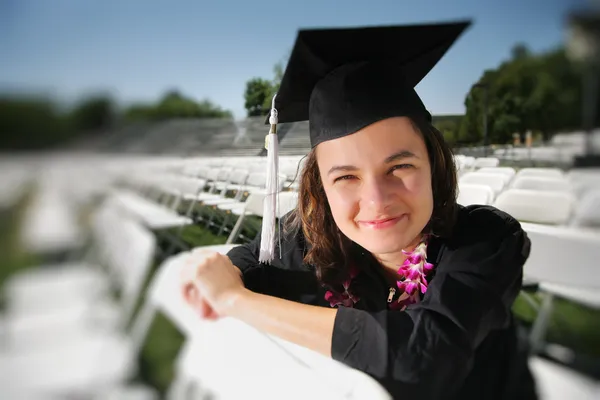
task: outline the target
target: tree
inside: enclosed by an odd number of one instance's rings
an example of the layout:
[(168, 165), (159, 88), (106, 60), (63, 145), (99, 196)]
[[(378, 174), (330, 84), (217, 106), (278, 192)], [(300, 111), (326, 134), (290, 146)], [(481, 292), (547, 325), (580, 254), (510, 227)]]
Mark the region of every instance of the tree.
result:
[(267, 114), (270, 110), (272, 105), (272, 99), (274, 95), (278, 92), (284, 72), (284, 66), (285, 60), (282, 60), (274, 65), (273, 69), (274, 77), (271, 83), (271, 90), (268, 96), (265, 100), (263, 104), (263, 108)]
[(287, 63), (288, 55), (274, 65), (273, 70), (274, 77), (271, 81), (261, 78), (253, 78), (246, 83), (246, 88), (244, 96), (245, 100), (245, 106), (248, 116), (266, 116), (269, 112), (271, 108), (273, 96), (277, 93), (284, 73), (284, 67)]
[[(488, 130), (490, 134), (491, 143), (511, 143), (514, 132), (523, 136), (530, 130), (541, 134), (546, 141), (555, 133), (561, 131), (576, 131), (581, 125), (581, 74), (568, 59), (563, 48), (541, 54), (533, 55), (522, 45), (518, 45), (513, 50), (511, 59), (503, 63), (496, 69), (485, 71), (479, 82), (488, 85)], [(465, 100), (466, 114), (459, 133), (459, 142), (481, 143), (483, 128), (484, 107), (483, 89), (473, 85)]]
[(512, 59), (513, 60), (517, 60), (526, 58), (530, 57), (531, 53), (527, 46), (523, 43), (519, 43), (513, 47), (511, 51)]
[(256, 116), (264, 116), (270, 108), (270, 104), (266, 106), (270, 102), (270, 98), (272, 98), (273, 89), (273, 85), (270, 81), (260, 78), (253, 78), (247, 82), (244, 96), (245, 100), (245, 108), (249, 117)]
[(200, 102), (194, 100), (183, 95), (178, 90), (172, 90), (165, 93), (157, 104), (134, 104), (127, 109), (124, 114), (125, 118), (131, 120), (163, 120), (177, 118), (232, 118), (231, 112), (222, 109), (206, 99)]
[(72, 137), (73, 133), (69, 128), (66, 118), (58, 112), (52, 101), (43, 98), (11, 97), (0, 97), (0, 134), (0, 150), (36, 150), (53, 147), (64, 143)]
[(108, 128), (113, 124), (115, 117), (115, 112), (113, 104), (110, 98), (103, 96), (93, 96), (83, 100), (77, 105), (71, 113), (71, 122), (74, 129), (81, 132), (84, 131), (94, 131)]
[(440, 116), (433, 116), (433, 124), (442, 134), (445, 140), (449, 145), (454, 146), (458, 142), (459, 132), (460, 127), (463, 117), (462, 115), (444, 115)]

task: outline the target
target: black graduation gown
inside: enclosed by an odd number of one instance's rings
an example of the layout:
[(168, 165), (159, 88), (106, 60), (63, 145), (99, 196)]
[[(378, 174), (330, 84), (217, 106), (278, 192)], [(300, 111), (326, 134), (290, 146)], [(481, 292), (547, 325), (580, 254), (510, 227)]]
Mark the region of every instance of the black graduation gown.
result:
[[(332, 357), (375, 378), (396, 398), (443, 399), (536, 399), (533, 381), (527, 365), (526, 353), (519, 341), (511, 307), (521, 287), (523, 265), (529, 254), (530, 242), (517, 220), (490, 206), (460, 206), (454, 233), (447, 239), (431, 238), (428, 249), (428, 261), (435, 265), (434, 274), (421, 301), (403, 311), (388, 311), (389, 284), (370, 255), (363, 255), (361, 271), (354, 281), (360, 298), (353, 308), (339, 307), (335, 322), (332, 340)], [(282, 240), (281, 257), (268, 266), (258, 263), (259, 239), (230, 251), (228, 255), (234, 264), (242, 270), (246, 287), (253, 291), (308, 304), (331, 307), (324, 297), (326, 291), (317, 281), (312, 267), (303, 263), (306, 246), (301, 231)]]

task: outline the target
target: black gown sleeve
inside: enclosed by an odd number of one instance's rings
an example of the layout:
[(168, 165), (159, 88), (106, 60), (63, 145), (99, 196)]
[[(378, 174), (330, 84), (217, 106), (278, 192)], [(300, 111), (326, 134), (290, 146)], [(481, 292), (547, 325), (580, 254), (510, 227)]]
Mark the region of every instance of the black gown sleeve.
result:
[[(232, 263), (242, 271), (244, 284), (249, 290), (282, 298), (311, 304), (315, 302), (318, 285), (315, 274), (303, 261), (306, 250), (305, 241), (300, 228), (284, 229), (281, 235), (281, 246), (277, 244), (275, 250), (276, 256), (270, 265), (259, 263), (260, 237), (260, 231), (254, 240), (249, 243), (235, 247), (227, 253)], [(282, 227), (286, 224), (290, 214), (288, 214), (282, 218)]]
[(521, 287), (523, 265), (529, 254), (529, 240), (517, 221), (506, 214), (491, 207), (479, 207), (466, 211), (467, 216), (459, 219), (453, 235), (439, 256), (435, 274), (422, 301), (409, 307), (404, 312), (396, 311), (369, 312), (351, 308), (340, 308), (336, 317), (332, 341), (332, 355), (334, 359), (374, 376), (391, 392), (419, 395), (419, 398), (450, 398), (461, 386), (472, 368), (476, 347), (493, 331), (507, 328), (511, 321), (511, 307)]

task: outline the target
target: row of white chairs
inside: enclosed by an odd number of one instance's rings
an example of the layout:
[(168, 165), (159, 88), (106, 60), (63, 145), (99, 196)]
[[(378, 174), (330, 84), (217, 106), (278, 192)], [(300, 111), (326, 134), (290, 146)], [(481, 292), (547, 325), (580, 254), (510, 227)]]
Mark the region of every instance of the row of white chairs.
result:
[[(239, 392), (230, 384), (228, 364), (218, 364), (209, 360), (222, 360), (224, 354), (240, 357), (239, 353), (229, 353), (229, 342), (222, 339), (222, 334), (247, 345), (242, 348), (261, 350), (254, 353), (250, 350), (240, 364), (256, 368), (257, 374), (248, 375), (254, 378), (245, 394), (254, 393), (262, 398), (278, 397), (285, 392), (289, 398), (289, 387), (297, 388), (298, 396), (311, 394), (313, 390), (323, 393), (328, 393), (331, 383), (339, 384), (329, 397), (340, 397), (339, 393), (345, 393), (344, 388), (356, 394), (365, 389), (368, 394), (354, 397), (387, 398), (384, 392), (369, 378), (360, 374), (353, 375), (356, 371), (338, 371), (342, 366), (330, 362), (302, 349), (297, 349), (293, 345), (259, 333), (235, 321), (221, 321), (217, 323), (202, 323), (193, 317), (193, 312), (185, 307), (180, 296), (180, 288), (173, 263), (184, 258), (182, 253), (166, 261), (159, 269), (159, 273), (153, 278), (151, 288), (146, 294), (146, 305), (138, 315), (131, 334), (139, 344), (147, 330), (153, 314), (157, 309), (166, 314), (186, 334), (186, 343), (178, 358), (177, 367), (177, 377), (172, 386), (170, 393), (173, 398), (181, 398), (190, 390), (198, 387), (212, 390), (216, 395), (229, 396), (239, 396)], [(239, 213), (236, 225), (244, 224), (244, 217), (250, 214), (262, 216), (262, 200), (265, 194), (259, 190), (248, 190), (248, 195), (238, 199), (227, 199), (223, 188), (234, 188), (239, 193), (246, 190), (245, 184), (232, 183), (222, 170), (232, 171), (244, 165), (243, 159), (235, 159), (236, 165), (227, 164), (231, 159), (213, 160), (203, 162), (175, 159), (173, 160), (146, 160), (143, 166), (139, 167), (135, 162), (129, 163), (133, 168), (124, 173), (119, 171), (119, 180), (135, 190), (125, 190), (121, 187), (111, 193), (112, 206), (122, 215), (131, 217), (143, 222), (148, 222), (146, 218), (156, 212), (150, 205), (164, 211), (169, 209), (169, 215), (182, 217), (177, 211), (178, 202), (185, 200), (193, 200), (207, 194), (213, 196), (203, 197), (200, 203), (205, 207), (214, 207), (210, 203), (216, 201), (218, 207), (227, 207), (236, 204), (229, 210)], [(556, 390), (556, 385), (561, 386), (561, 382), (571, 382), (569, 372), (553, 376), (554, 366), (534, 357), (532, 364), (545, 398), (551, 398), (552, 394), (562, 392)], [(72, 393), (89, 391), (89, 385), (76, 386), (84, 379), (76, 379), (69, 384), (64, 376), (51, 378), (59, 372), (48, 375), (38, 386), (34, 385), (28, 393), (33, 393), (37, 390), (53, 387), (54, 393), (66, 390)], [(260, 387), (262, 376), (257, 373), (264, 368), (266, 370), (277, 369), (277, 365), (288, 365), (291, 369), (303, 367), (298, 373), (282, 374), (281, 378), (286, 387), (273, 388), (274, 392), (259, 395), (267, 389)], [(526, 268), (529, 275), (547, 280), (547, 261), (542, 257), (553, 257), (544, 250), (545, 246), (537, 246), (538, 250), (530, 259)], [(204, 185), (198, 185), (196, 192), (185, 197), (182, 190), (173, 190), (180, 176), (187, 178), (204, 179)], [(87, 374), (84, 378), (96, 383), (103, 378), (102, 389), (118, 386), (113, 382), (120, 382), (127, 373), (115, 373), (111, 379), (105, 377), (94, 380)], [(544, 239), (532, 236), (533, 247), (545, 240), (558, 240), (562, 243), (572, 243), (552, 232), (542, 232)], [(297, 194), (293, 192), (279, 194), (290, 201), (281, 211), (282, 216), (286, 210), (294, 209)], [(219, 172), (212, 172), (210, 179), (200, 178), (193, 174), (208, 166), (210, 171), (218, 168)], [(565, 280), (564, 276), (558, 275), (547, 283), (577, 285), (578, 282)], [(336, 381), (329, 378), (324, 381), (327, 371), (347, 377)], [(24, 389), (17, 384), (20, 380), (15, 380), (4, 389), (14, 388), (14, 394)], [(148, 188), (161, 193), (157, 199), (147, 192)], [(199, 325), (185, 328), (185, 321), (196, 321)], [(167, 290), (160, 282), (163, 278), (172, 283)], [(304, 382), (289, 379), (293, 376), (306, 376)], [(227, 242), (231, 245), (218, 251), (224, 252), (232, 245), (234, 239), (231, 235)], [(549, 244), (558, 252), (561, 248), (558, 241)], [(7, 375), (7, 381), (12, 381), (16, 373)], [(21, 340), (23, 348), (28, 335), (23, 335)], [(14, 341), (15, 335), (11, 335), (16, 349), (19, 341)], [(583, 244), (584, 248), (590, 250), (592, 246)], [(76, 313), (71, 311), (71, 323)], [(523, 225), (529, 233), (533, 229)], [(583, 377), (577, 385), (587, 381)], [(131, 257), (135, 256), (133, 251), (128, 253)], [(160, 178), (152, 180), (153, 174)], [(593, 386), (587, 386), (592, 390), (588, 393), (593, 393)], [(258, 362), (265, 359), (265, 365)], [(253, 165), (261, 165), (259, 160)], [(552, 376), (552, 381), (548, 380), (547, 376)], [(36, 327), (44, 322), (38, 321)], [(290, 352), (294, 361), (290, 361)], [(274, 364), (266, 363), (270, 359)], [(133, 278), (126, 278), (127, 283)], [(28, 363), (21, 361), (21, 366)], [(593, 252), (587, 255), (592, 258)], [(189, 316), (181, 318), (182, 314)], [(256, 173), (260, 169), (256, 166)], [(300, 356), (293, 351), (299, 352)]]
[(600, 227), (600, 215), (597, 205), (600, 200), (600, 170), (593, 172), (573, 170), (566, 174), (559, 170), (543, 168), (529, 168), (521, 170), (517, 173), (512, 168), (502, 167), (495, 168), (483, 168), (477, 171), (468, 173), (459, 179), (459, 193), (458, 202), (463, 205), (476, 204), (486, 204), (493, 205), (508, 212), (518, 219), (523, 221), (556, 225), (566, 225), (590, 227)]
[[(9, 400), (26, 399), (54, 399), (76, 397), (107, 400), (112, 398), (154, 400), (158, 395), (153, 388), (127, 385), (138, 371), (137, 358), (147, 327), (138, 315), (128, 330), (136, 304), (153, 261), (156, 249), (156, 239), (151, 232), (109, 203), (95, 212), (92, 227), (92, 246), (84, 259), (57, 265), (42, 265), (14, 275), (5, 283), (3, 290), (6, 301), (6, 310), (3, 316), (3, 331), (0, 349), (0, 398)], [(113, 289), (118, 289), (118, 301), (113, 296)]]

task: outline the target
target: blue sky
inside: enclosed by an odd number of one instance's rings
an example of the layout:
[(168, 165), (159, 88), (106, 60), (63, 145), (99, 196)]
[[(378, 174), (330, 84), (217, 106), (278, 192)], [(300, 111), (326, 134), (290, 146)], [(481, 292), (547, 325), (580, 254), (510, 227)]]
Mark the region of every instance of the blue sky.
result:
[(207, 98), (243, 117), (243, 94), (246, 81), (253, 77), (272, 78), (272, 66), (289, 52), (298, 28), (400, 24), (472, 17), (475, 23), (417, 88), (427, 107), (435, 114), (462, 113), (465, 94), (486, 68), (494, 67), (510, 55), (510, 49), (518, 42), (523, 42), (536, 52), (554, 47), (565, 39), (565, 15), (570, 8), (588, 4), (586, 0), (337, 0), (304, 0), (295, 2), (267, 0), (197, 0), (193, 1), (159, 0), (0, 0), (0, 90), (39, 92), (70, 102), (90, 92), (108, 91), (121, 103), (156, 100), (164, 91), (174, 88), (198, 100)]

